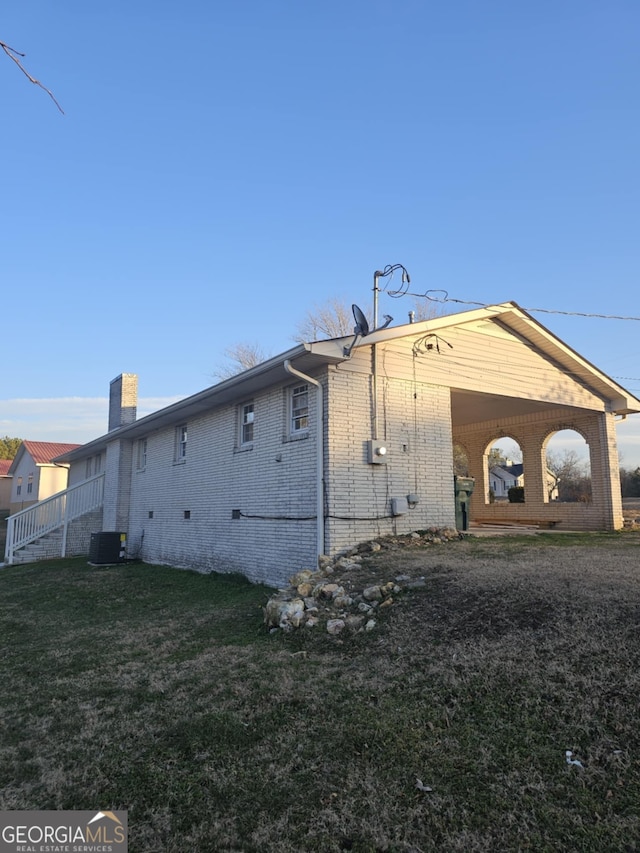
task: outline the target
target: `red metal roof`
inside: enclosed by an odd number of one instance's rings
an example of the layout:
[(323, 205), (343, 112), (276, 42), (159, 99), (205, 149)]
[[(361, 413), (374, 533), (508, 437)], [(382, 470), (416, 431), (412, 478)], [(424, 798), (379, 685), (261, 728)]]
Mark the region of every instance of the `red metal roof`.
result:
[(29, 441), (26, 440), (22, 442), (26, 451), (27, 450), (34, 460), (36, 464), (50, 464), (54, 458), (64, 453), (67, 453), (81, 446), (78, 444), (73, 444), (49, 442)]
[(0, 476), (4, 476), (8, 475), (9, 468), (13, 460), (6, 460), (2, 459), (0, 462)]

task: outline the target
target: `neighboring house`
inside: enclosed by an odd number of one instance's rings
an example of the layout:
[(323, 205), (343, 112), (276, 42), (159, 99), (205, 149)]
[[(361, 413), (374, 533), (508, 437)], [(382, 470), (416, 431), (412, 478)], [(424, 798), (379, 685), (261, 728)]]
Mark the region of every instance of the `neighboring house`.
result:
[[(374, 331), (364, 337), (303, 343), (238, 375), (139, 420), (135, 420), (136, 376), (125, 373), (111, 383), (109, 433), (85, 445), (61, 454), (56, 461), (70, 465), (70, 487), (81, 489), (97, 458), (104, 459), (104, 477), (92, 475), (87, 484), (103, 483), (101, 515), (93, 530), (127, 533), (129, 555), (145, 561), (209, 571), (238, 571), (255, 580), (281, 586), (299, 568), (315, 568), (320, 553), (335, 554), (361, 541), (432, 527), (454, 526), (453, 446), (462, 446), (476, 485), (470, 503), (470, 518), (510, 517), (517, 521), (550, 520), (566, 529), (617, 529), (623, 526), (615, 426), (615, 416), (640, 412), (640, 401), (574, 351), (513, 302)], [(571, 427), (584, 436), (590, 448), (593, 501), (587, 505), (549, 503), (543, 452), (551, 435)], [(525, 504), (491, 504), (487, 459), (492, 444), (507, 435), (519, 443), (527, 476)], [(87, 535), (81, 552), (89, 553)]]
[(54, 459), (62, 454), (70, 452), (82, 446), (77, 444), (31, 441), (23, 441), (7, 472), (12, 476), (10, 500), (10, 512), (14, 514), (45, 499), (58, 492), (65, 490), (68, 484), (68, 464), (53, 462)]
[(524, 486), (523, 465), (508, 462), (502, 466), (495, 466), (490, 469), (490, 486), (496, 499), (508, 499), (509, 488)]
[(9, 473), (9, 469), (11, 465), (11, 460), (0, 459), (0, 512), (6, 511), (10, 509), (11, 482), (12, 478)]
[[(508, 500), (509, 490), (514, 487), (525, 487), (524, 474), (524, 467), (522, 463), (514, 463), (507, 460), (505, 464), (501, 466), (495, 466), (490, 469), (490, 487), (496, 500)], [(558, 478), (547, 468), (546, 481), (547, 494), (550, 500), (557, 500), (558, 494)]]

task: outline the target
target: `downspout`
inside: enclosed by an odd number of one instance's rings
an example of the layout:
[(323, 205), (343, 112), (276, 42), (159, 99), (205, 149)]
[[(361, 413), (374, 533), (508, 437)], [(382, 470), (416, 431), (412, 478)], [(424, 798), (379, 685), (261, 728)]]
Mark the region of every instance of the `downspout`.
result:
[(324, 411), (323, 390), (320, 382), (294, 368), (288, 358), (284, 362), (284, 367), (287, 372), (317, 387), (317, 418), (318, 424), (316, 442), (316, 548), (318, 557), (324, 554), (324, 423)]

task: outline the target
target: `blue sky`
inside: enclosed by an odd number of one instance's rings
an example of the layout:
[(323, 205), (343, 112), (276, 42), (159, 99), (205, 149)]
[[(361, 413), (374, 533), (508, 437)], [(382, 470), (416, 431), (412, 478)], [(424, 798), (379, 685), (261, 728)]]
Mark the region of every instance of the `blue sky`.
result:
[[(226, 347), (238, 341), (257, 342), (271, 354), (290, 348), (295, 326), (311, 306), (334, 296), (370, 308), (373, 271), (398, 261), (408, 267), (415, 292), (439, 288), (455, 299), (484, 303), (514, 300), (525, 307), (638, 317), (640, 120), (638, 113), (640, 4), (635, 0), (540, 0), (536, 3), (404, 0), (247, 0), (243, 3), (149, 0), (101, 3), (6, 0), (0, 40), (26, 53), (25, 68), (53, 91), (65, 114), (0, 53), (1, 142), (3, 209), (0, 243), (5, 355), (0, 392), (0, 433), (38, 440), (85, 441), (105, 432), (107, 383), (120, 372), (138, 373), (143, 413), (212, 384)], [(533, 316), (636, 395), (640, 395), (637, 320), (589, 319), (557, 313)], [(619, 444), (626, 467), (640, 465), (640, 415), (620, 426)], [(380, 308), (405, 323), (408, 302), (382, 296)]]

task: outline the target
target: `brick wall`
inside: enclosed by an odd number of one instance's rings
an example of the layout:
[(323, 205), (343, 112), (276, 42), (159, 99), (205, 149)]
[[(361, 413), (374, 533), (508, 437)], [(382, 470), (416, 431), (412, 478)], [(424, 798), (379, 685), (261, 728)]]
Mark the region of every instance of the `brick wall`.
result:
[[(470, 475), (476, 479), (475, 491), (471, 499), (471, 518), (511, 518), (519, 520), (560, 520), (559, 528), (582, 530), (596, 529), (613, 530), (623, 528), (614, 415), (603, 412), (590, 412), (569, 407), (557, 407), (546, 412), (533, 413), (524, 417), (513, 417), (460, 428), (455, 431), (454, 440), (462, 445), (468, 453)], [(561, 503), (549, 500), (545, 478), (546, 471), (545, 448), (553, 433), (566, 429), (574, 429), (584, 437), (589, 447), (592, 484), (592, 501), (588, 503)], [(510, 436), (518, 442), (523, 453), (525, 489), (525, 504), (489, 503), (489, 486), (486, 474), (486, 454), (492, 443), (504, 436)]]
[[(327, 477), (327, 530), (328, 552), (334, 553), (344, 547), (376, 536), (407, 533), (432, 526), (455, 526), (455, 512), (453, 488), (450, 390), (417, 379), (394, 376), (385, 366), (383, 356), (378, 377), (378, 438), (384, 441), (388, 451), (383, 464), (368, 463), (367, 445), (373, 434), (375, 424), (371, 391), (372, 377), (367, 371), (367, 353), (360, 352), (357, 358), (331, 371), (329, 378)], [(411, 493), (417, 495), (420, 501), (404, 515), (391, 517), (391, 498), (404, 498)]]
[(110, 442), (107, 446), (105, 457), (105, 475), (103, 521), (105, 531), (126, 531), (129, 524), (129, 515), (132, 469), (135, 443), (130, 440), (121, 439)]
[(103, 523), (102, 510), (96, 510), (70, 522), (68, 527), (66, 549), (67, 556), (81, 556), (89, 554), (91, 538), (91, 534), (99, 532), (103, 530)]
[[(294, 520), (315, 514), (315, 442), (316, 412), (314, 387), (309, 392), (311, 430), (301, 438), (288, 440), (287, 399), (289, 384), (264, 391), (253, 398), (255, 416), (253, 445), (245, 449), (238, 446), (240, 407), (229, 405), (187, 422), (187, 452), (184, 461), (175, 461), (175, 428), (161, 430), (148, 436), (145, 470), (139, 470), (136, 448), (132, 454), (131, 501), (128, 531), (130, 554), (154, 562), (206, 571), (241, 572), (252, 579), (276, 586), (302, 567), (316, 567), (315, 520)], [(241, 518), (232, 519), (232, 510), (240, 510)]]

